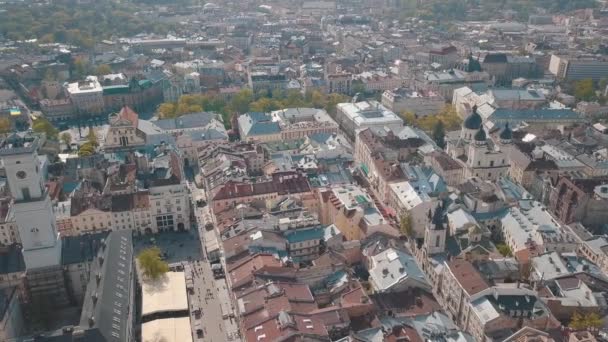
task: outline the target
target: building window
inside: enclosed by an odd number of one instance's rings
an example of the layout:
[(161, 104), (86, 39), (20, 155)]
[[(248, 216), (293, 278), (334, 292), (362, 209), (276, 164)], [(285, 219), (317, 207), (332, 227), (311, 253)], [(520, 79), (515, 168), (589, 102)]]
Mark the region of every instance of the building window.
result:
[(162, 216), (157, 216), (156, 219), (157, 227), (160, 229), (173, 229), (174, 227), (174, 222), (173, 215), (164, 215)]
[(31, 198), (29, 188), (21, 188), (22, 196), (24, 200), (30, 200)]
[(438, 234), (436, 237), (435, 243), (435, 247), (439, 247), (440, 243), (440, 237)]

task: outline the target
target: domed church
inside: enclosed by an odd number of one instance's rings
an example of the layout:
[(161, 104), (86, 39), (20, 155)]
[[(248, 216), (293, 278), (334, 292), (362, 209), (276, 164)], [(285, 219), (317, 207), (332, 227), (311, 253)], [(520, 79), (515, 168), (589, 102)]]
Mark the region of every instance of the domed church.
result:
[(483, 124), (483, 119), (474, 105), (471, 113), (463, 122), (460, 135), (447, 141), (447, 152), (450, 156), (463, 165), (465, 172), (465, 178), (476, 177), (485, 180), (495, 181), (501, 177), (507, 175), (509, 167), (509, 152), (511, 147), (512, 137), (512, 132), (508, 124), (501, 130), (494, 140), (490, 138)]

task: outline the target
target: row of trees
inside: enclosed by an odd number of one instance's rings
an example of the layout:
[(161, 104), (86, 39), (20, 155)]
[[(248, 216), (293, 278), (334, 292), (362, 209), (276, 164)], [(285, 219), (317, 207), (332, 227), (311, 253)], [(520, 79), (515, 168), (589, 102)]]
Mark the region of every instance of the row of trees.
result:
[[(534, 14), (539, 8), (549, 13), (564, 12), (585, 8), (595, 8), (599, 4), (594, 0), (431, 0), (422, 2), (415, 0), (402, 0), (402, 9), (400, 14), (401, 18), (415, 17), (427, 20), (433, 20), (442, 21), (472, 19), (483, 20), (502, 16), (507, 11), (513, 11), (516, 19), (524, 21), (527, 20), (530, 14)], [(475, 11), (470, 11), (473, 9), (478, 9)]]
[(242, 114), (250, 111), (259, 112), (267, 112), (284, 108), (297, 107), (306, 107), (323, 108), (331, 113), (335, 112), (336, 105), (341, 102), (345, 102), (349, 100), (347, 96), (339, 94), (324, 94), (318, 91), (313, 91), (303, 95), (298, 91), (282, 91), (278, 90), (270, 93), (265, 91), (255, 94), (249, 89), (244, 89), (235, 94), (228, 102), (219, 97), (206, 94), (184, 95), (175, 103), (164, 103), (159, 106), (158, 113), (161, 118), (174, 118), (185, 114), (206, 111), (216, 112), (222, 114), (226, 127), (230, 128), (230, 117), (233, 113)]
[(447, 105), (439, 112), (435, 114), (419, 117), (410, 112), (400, 113), (406, 124), (418, 127), (425, 131), (430, 132), (441, 122), (445, 129), (449, 131), (459, 129), (463, 120), (458, 115), (454, 107), (450, 105)]
[(133, 14), (138, 11), (138, 7), (132, 3), (124, 2), (115, 2), (98, 1), (81, 5), (71, 3), (67, 4), (51, 2), (26, 5), (22, 4), (6, 4), (4, 9), (0, 15), (0, 34), (9, 39), (16, 40), (37, 39), (42, 43), (49, 43), (56, 42), (67, 43), (86, 48), (91, 48), (97, 41), (115, 36), (130, 36), (144, 32), (164, 34), (168, 33), (173, 27), (156, 21), (146, 20)]

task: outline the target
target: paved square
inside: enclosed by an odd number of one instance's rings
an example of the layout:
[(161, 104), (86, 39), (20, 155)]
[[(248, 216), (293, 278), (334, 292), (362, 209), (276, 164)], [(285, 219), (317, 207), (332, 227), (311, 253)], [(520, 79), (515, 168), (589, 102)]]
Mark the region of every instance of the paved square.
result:
[(200, 241), (197, 231), (194, 229), (186, 232), (167, 232), (149, 235), (136, 236), (134, 239), (134, 247), (136, 255), (143, 249), (155, 246), (159, 247), (169, 264), (183, 261), (194, 260), (200, 260), (202, 255)]

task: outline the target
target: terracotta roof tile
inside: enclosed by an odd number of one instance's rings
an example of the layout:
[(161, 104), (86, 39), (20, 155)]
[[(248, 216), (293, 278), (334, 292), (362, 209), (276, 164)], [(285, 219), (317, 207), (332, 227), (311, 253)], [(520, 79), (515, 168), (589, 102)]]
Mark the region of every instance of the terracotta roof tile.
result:
[(471, 296), (485, 289), (489, 288), (489, 285), (481, 275), (469, 261), (459, 259), (455, 259), (447, 263), (449, 269), (461, 286), (469, 296)]

